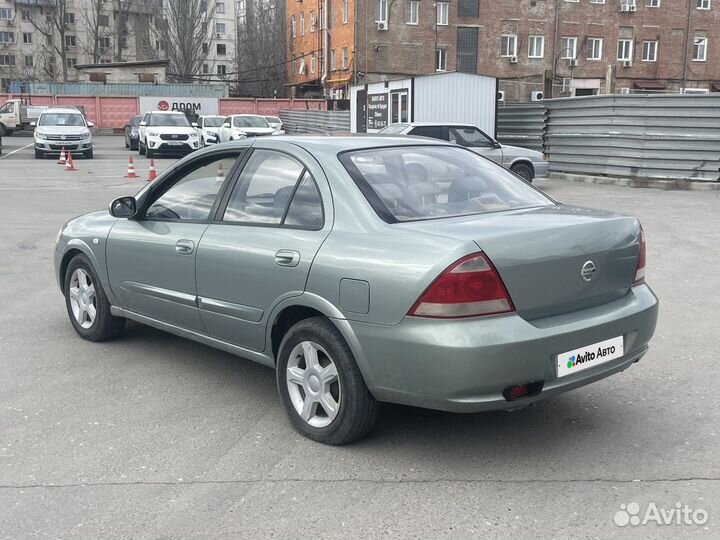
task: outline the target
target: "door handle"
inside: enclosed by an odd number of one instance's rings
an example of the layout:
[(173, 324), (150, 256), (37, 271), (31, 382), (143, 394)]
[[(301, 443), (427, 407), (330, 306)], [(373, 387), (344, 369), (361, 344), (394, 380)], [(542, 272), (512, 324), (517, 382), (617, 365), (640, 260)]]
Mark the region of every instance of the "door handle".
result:
[(298, 265), (300, 261), (300, 253), (296, 251), (290, 250), (278, 250), (275, 255), (275, 262), (277, 265), (284, 266), (294, 267)]
[(181, 239), (177, 241), (175, 248), (176, 252), (180, 254), (185, 255), (192, 254), (194, 250), (194, 241)]

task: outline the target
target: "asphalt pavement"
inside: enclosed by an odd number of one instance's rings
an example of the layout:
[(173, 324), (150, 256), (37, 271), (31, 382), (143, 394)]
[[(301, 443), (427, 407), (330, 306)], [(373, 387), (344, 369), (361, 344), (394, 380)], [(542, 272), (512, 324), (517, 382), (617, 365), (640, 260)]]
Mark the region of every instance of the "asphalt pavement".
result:
[[(458, 415), (384, 404), (377, 428), (367, 439), (342, 448), (322, 446), (293, 432), (277, 397), (272, 369), (133, 323), (121, 339), (98, 344), (82, 341), (73, 331), (53, 275), (52, 256), (57, 229), (72, 216), (106, 207), (112, 198), (139, 190), (147, 176), (149, 160), (134, 153), (139, 180), (124, 179), (129, 154), (119, 137), (98, 137), (95, 160), (76, 159), (77, 172), (66, 172), (51, 159), (34, 160), (30, 138), (5, 137), (0, 166), (0, 538), (294, 538), (718, 538), (720, 518), (720, 364), (717, 353), (720, 331), (720, 192), (663, 191), (539, 180), (537, 184), (557, 200), (639, 215), (648, 239), (647, 278), (662, 302), (657, 332), (644, 359), (623, 373), (520, 411)], [(678, 506), (690, 508), (691, 523), (671, 515), (672, 524), (641, 523), (653, 507), (667, 515)], [(155, 161), (159, 171), (174, 161), (162, 157)]]

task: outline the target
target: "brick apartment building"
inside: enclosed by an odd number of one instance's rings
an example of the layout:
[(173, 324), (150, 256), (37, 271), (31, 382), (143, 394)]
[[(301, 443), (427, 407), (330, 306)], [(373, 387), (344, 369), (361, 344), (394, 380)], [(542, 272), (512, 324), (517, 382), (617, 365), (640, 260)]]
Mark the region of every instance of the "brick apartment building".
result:
[(353, 71), (353, 58), (355, 31), (355, 0), (287, 0), (286, 14), (288, 59), (288, 81), (295, 96), (322, 97), (324, 88), (328, 89), (330, 94), (341, 98), (343, 90), (352, 83)]
[[(527, 102), (537, 90), (554, 96), (639, 91), (678, 91), (685, 89), (720, 92), (720, 0), (355, 0), (349, 3), (349, 22), (342, 29), (342, 46), (348, 48), (347, 68), (329, 74), (331, 80), (349, 76), (358, 83), (379, 81), (383, 79), (453, 70), (497, 76), (508, 100)], [(322, 35), (311, 34), (309, 40), (289, 37), (290, 55), (299, 58), (311, 49), (322, 51)], [(288, 29), (293, 16), (299, 26), (299, 10), (318, 12), (318, 0), (288, 0)], [(300, 88), (303, 80), (313, 81), (317, 90), (323, 88), (318, 74), (303, 72), (296, 66), (289, 79)], [(328, 5), (341, 6), (342, 0), (327, 0)], [(330, 27), (330, 42), (337, 27)]]

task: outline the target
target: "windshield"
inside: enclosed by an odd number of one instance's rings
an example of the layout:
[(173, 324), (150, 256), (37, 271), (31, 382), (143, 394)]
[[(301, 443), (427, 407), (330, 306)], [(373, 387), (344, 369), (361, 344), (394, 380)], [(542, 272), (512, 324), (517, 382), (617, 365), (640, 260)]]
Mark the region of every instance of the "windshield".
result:
[(522, 208), (551, 205), (552, 201), (505, 169), (466, 149), (443, 146), (400, 146), (348, 152), (340, 154), (340, 160), (380, 217), (390, 222), (459, 216)]
[(281, 123), (280, 117), (268, 116), (263, 117), (270, 123)]
[(136, 116), (131, 119), (130, 124), (131, 127), (138, 127), (140, 123), (141, 119), (141, 116)]
[(82, 115), (78, 113), (43, 113), (38, 120), (38, 126), (85, 126), (86, 124)]
[(184, 115), (180, 114), (157, 114), (151, 115), (150, 122), (149, 126), (168, 126), (185, 127), (189, 127), (190, 125), (187, 119)]
[(203, 126), (206, 127), (218, 127), (222, 126), (224, 119), (224, 117), (207, 117), (203, 119)]
[(266, 120), (264, 118), (255, 116), (238, 116), (234, 118), (233, 123), (235, 127), (245, 127), (266, 128), (270, 127)]
[(395, 134), (402, 134), (404, 130), (406, 130), (408, 126), (404, 124), (394, 124), (386, 127), (379, 131), (380, 134), (394, 135)]

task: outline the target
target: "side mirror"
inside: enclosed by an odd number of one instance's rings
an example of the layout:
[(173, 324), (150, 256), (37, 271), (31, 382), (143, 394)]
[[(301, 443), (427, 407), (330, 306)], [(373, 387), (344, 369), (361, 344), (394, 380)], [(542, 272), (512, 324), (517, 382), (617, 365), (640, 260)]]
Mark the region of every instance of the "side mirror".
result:
[(139, 125), (140, 126), (144, 127), (145, 126), (147, 125), (145, 121), (141, 121)]
[(94, 123), (88, 121), (87, 124), (88, 127), (91, 128), (95, 127)]
[(36, 126), (36, 121), (35, 123), (34, 121), (30, 123), (30, 127), (35, 128)]
[(193, 128), (198, 128), (198, 124), (195, 122), (194, 122), (191, 124)]
[(497, 141), (493, 141), (493, 148), (498, 149), (502, 148), (502, 145)]
[(221, 126), (224, 128), (230, 128), (230, 124), (229, 123), (225, 123)]
[(124, 196), (116, 199), (112, 201), (109, 207), (109, 212), (113, 217), (122, 218), (129, 218), (134, 216), (137, 211), (135, 198), (131, 196)]

